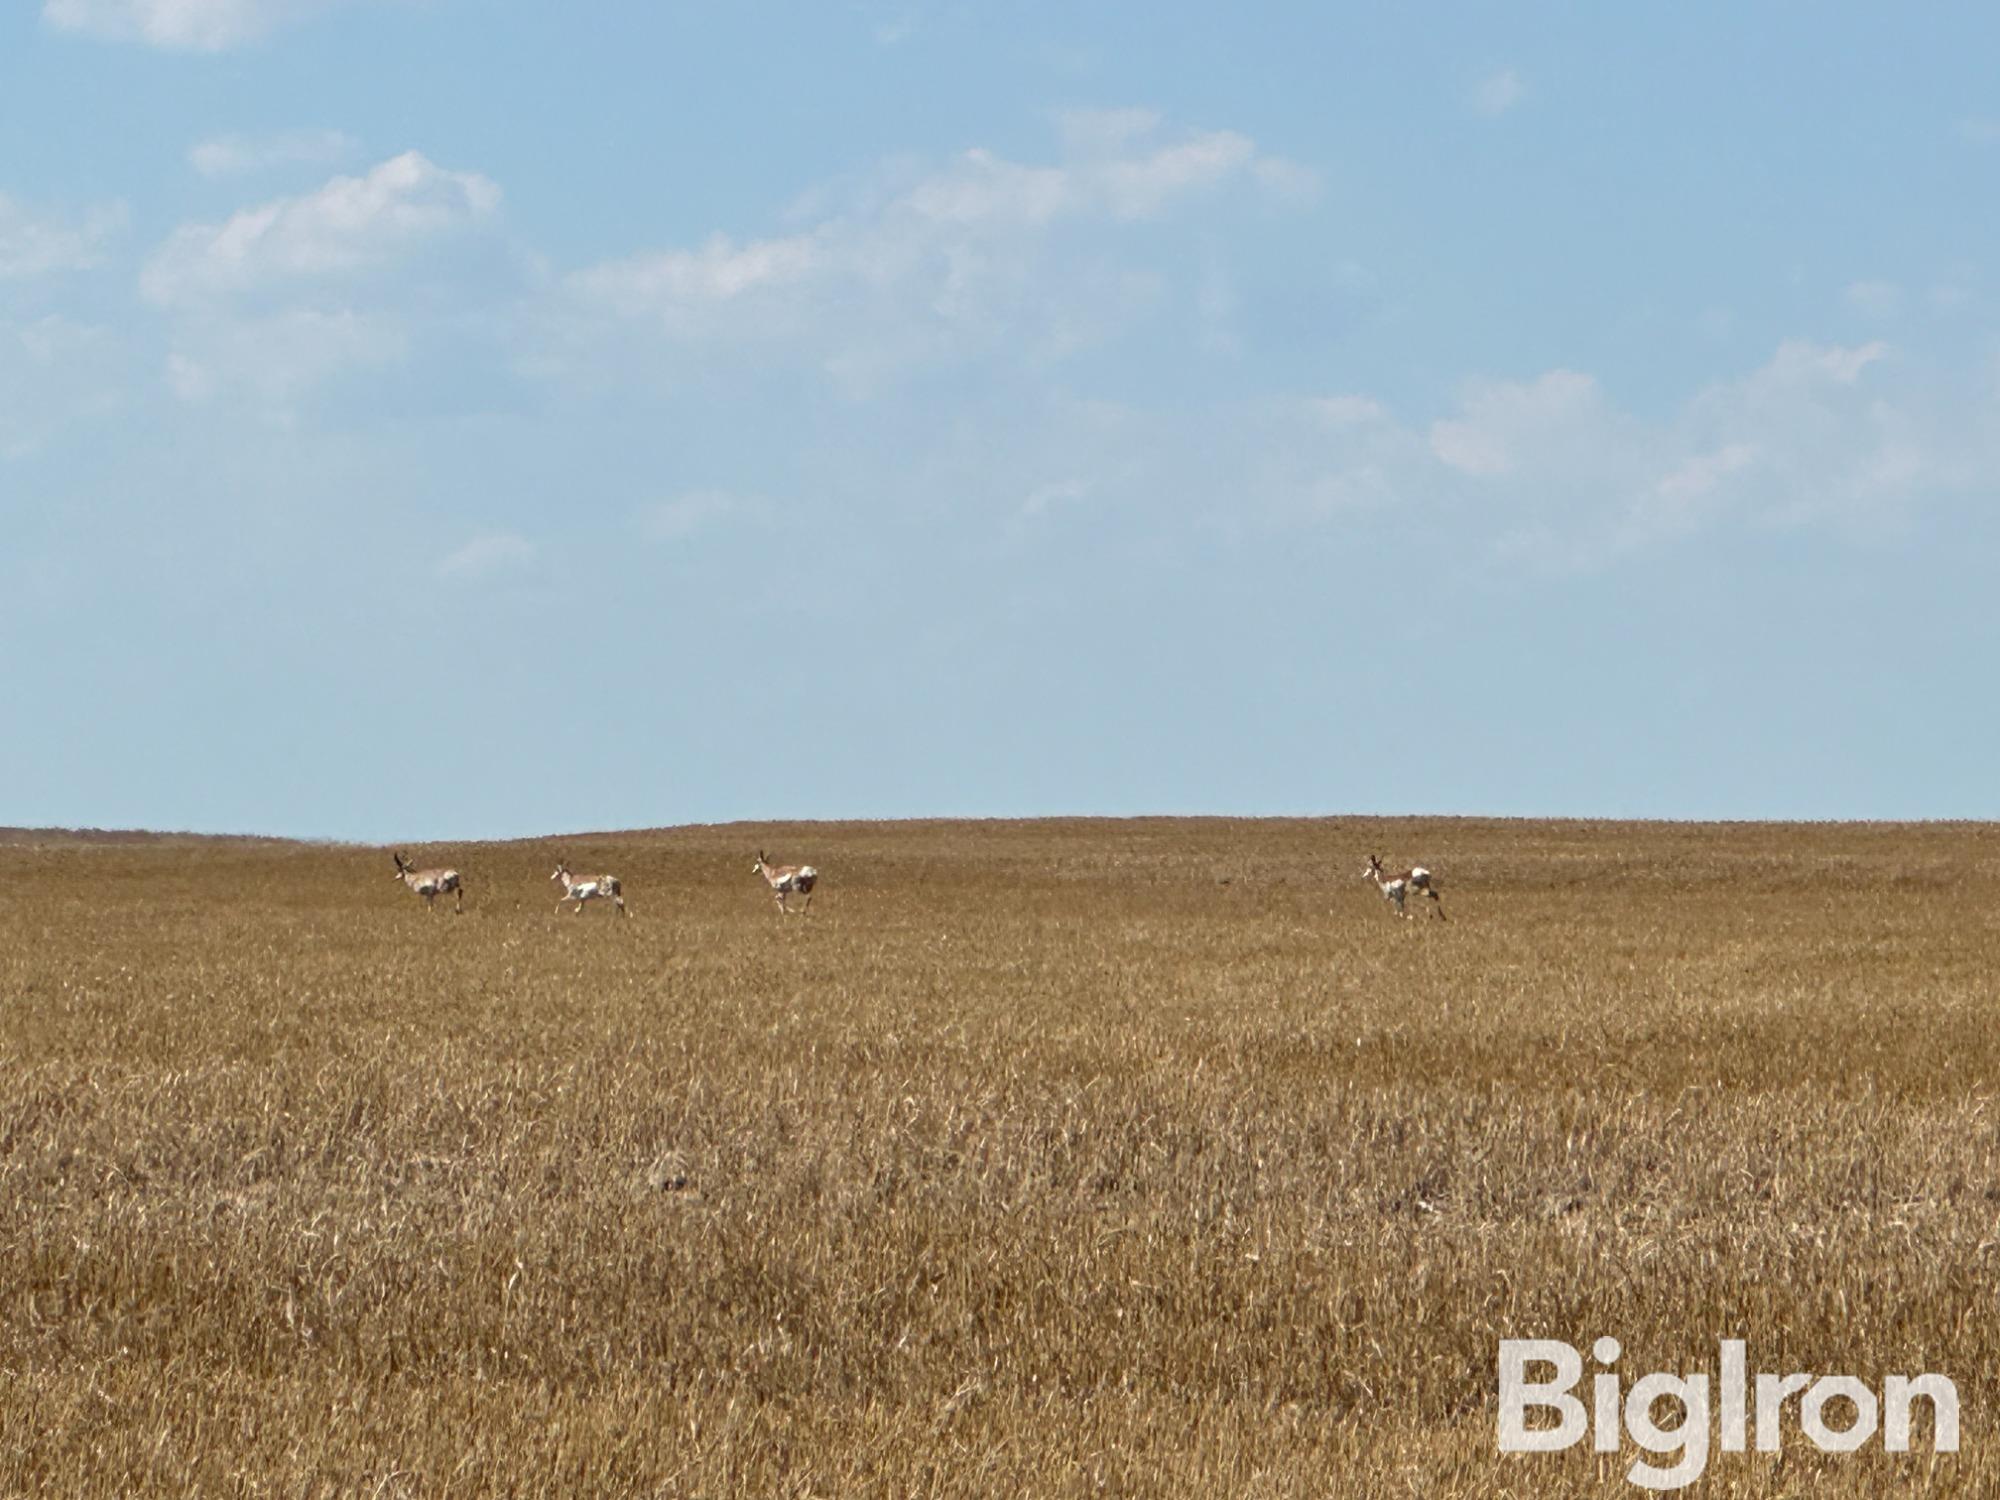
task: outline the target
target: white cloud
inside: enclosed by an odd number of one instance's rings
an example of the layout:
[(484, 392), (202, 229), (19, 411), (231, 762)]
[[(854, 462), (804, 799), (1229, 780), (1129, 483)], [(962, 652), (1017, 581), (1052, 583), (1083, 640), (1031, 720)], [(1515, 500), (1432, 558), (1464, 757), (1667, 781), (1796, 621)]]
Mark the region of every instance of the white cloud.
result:
[(1432, 423), (1429, 444), (1437, 458), (1453, 469), (1478, 477), (1505, 475), (1547, 460), (1554, 453), (1579, 451), (1577, 444), (1611, 421), (1596, 381), (1589, 376), (1558, 368), (1530, 382), (1492, 382), (1473, 387), (1459, 416)]
[(1303, 164), (1279, 156), (1259, 156), (1250, 166), (1252, 177), (1273, 197), (1300, 203), (1307, 202), (1317, 196), (1321, 185), (1318, 173)]
[(168, 387), (184, 401), (201, 403), (226, 392), (247, 397), (264, 406), (285, 407), (332, 375), (351, 368), (392, 364), (408, 354), (409, 336), (394, 318), (348, 309), (294, 308), (270, 314), (206, 319), (194, 349), (178, 349), (167, 358)]
[(169, 355), (167, 362), (167, 377), (169, 387), (178, 398), (191, 404), (204, 402), (215, 396), (216, 382), (209, 368), (191, 358), (177, 352)]
[(1888, 355), (1888, 345), (1880, 340), (1850, 348), (1822, 345), (1806, 340), (1787, 340), (1781, 343), (1771, 362), (1751, 380), (1761, 387), (1792, 387), (1826, 383), (1849, 386), (1855, 384), (1865, 369)]
[(1491, 117), (1496, 117), (1507, 112), (1522, 100), (1526, 93), (1525, 84), (1513, 68), (1502, 68), (1481, 79), (1474, 88), (1471, 98), (1472, 107), (1479, 113)]
[(950, 168), (919, 183), (899, 206), (910, 215), (942, 225), (1038, 228), (1062, 217), (1099, 215), (1122, 221), (1156, 217), (1178, 199), (1209, 189), (1248, 169), (1257, 158), (1253, 142), (1235, 131), (1204, 132), (1179, 143), (1134, 151), (1125, 142), (1115, 154), (1095, 155), (1053, 166), (1024, 166), (977, 147), (961, 154)]
[(666, 252), (598, 265), (573, 276), (570, 284), (579, 294), (629, 316), (657, 316), (674, 329), (690, 327), (697, 313), (760, 289), (776, 289), (808, 279), (824, 267), (829, 255), (816, 236), (806, 235), (739, 245), (718, 234), (698, 250)]
[(115, 342), (105, 330), (53, 314), (23, 322), (0, 321), (0, 460), (16, 461), (36, 452), (68, 427), (112, 411), (120, 404), (123, 381)]
[(1100, 341), (1158, 301), (1166, 273), (1083, 247), (1071, 230), (1148, 224), (1238, 183), (1272, 197), (1297, 197), (1311, 177), (1303, 168), (1261, 152), (1248, 137), (1229, 131), (1167, 132), (1151, 111), (1067, 111), (1056, 119), (1063, 149), (1052, 164), (1021, 163), (983, 149), (966, 150), (941, 166), (868, 189), (810, 195), (797, 211), (810, 217), (796, 232), (744, 241), (717, 234), (702, 245), (635, 255), (581, 269), (564, 283), (571, 313), (647, 327), (676, 341), (702, 341), (734, 350), (781, 347), (862, 390), (890, 372), (969, 350), (1003, 348), (1030, 359), (1054, 359)]
[[(1711, 521), (1757, 481), (1753, 471), (1762, 456), (1758, 447), (1746, 441), (1725, 441), (1711, 449), (1695, 451), (1677, 459), (1675, 454), (1699, 439), (1688, 435), (1658, 458), (1636, 470), (1627, 494), (1614, 494), (1611, 513), (1575, 527), (1563, 545), (1569, 562), (1588, 560), (1593, 552), (1626, 552), (1668, 536), (1685, 534)], [(1671, 466), (1647, 487), (1645, 475), (1663, 464)]]
[(640, 530), (649, 539), (660, 542), (683, 541), (732, 517), (761, 516), (767, 507), (760, 500), (717, 489), (704, 489), (687, 492), (639, 507), (638, 518)]
[(1979, 416), (1904, 384), (1877, 389), (1866, 373), (1889, 360), (1889, 347), (1879, 341), (1848, 348), (1788, 339), (1767, 363), (1739, 379), (1714, 383), (1691, 400), (1682, 424), (1686, 442), (1720, 447), (1736, 443), (1754, 450), (1755, 459), (1730, 476), (1730, 486), (1753, 502), (1764, 519), (1790, 523), (1824, 520), (1862, 528), (1891, 524), (1924, 495), (1954, 491), (1992, 458)]
[(1373, 506), (1436, 519), (1457, 541), (1511, 560), (1559, 568), (1587, 567), (1674, 536), (1729, 522), (1766, 526), (1818, 525), (1863, 534), (1894, 526), (1913, 508), (2000, 481), (2000, 455), (1979, 405), (1880, 375), (1896, 366), (1883, 342), (1844, 346), (1789, 339), (1761, 365), (1735, 378), (1710, 382), (1666, 414), (1647, 417), (1621, 407), (1586, 373), (1557, 369), (1523, 381), (1484, 381), (1468, 388), (1454, 409), (1426, 423), (1407, 423), (1370, 396), (1349, 393), (1299, 402), (1296, 418), (1235, 419), (1243, 447), (1236, 458), (1275, 515), (1314, 516)]
[(1757, 457), (1757, 450), (1748, 443), (1733, 442), (1713, 451), (1695, 454), (1661, 479), (1654, 488), (1659, 499), (1678, 504), (1699, 500), (1711, 494), (1722, 481), (1750, 465)]
[(916, 24), (913, 18), (906, 16), (895, 21), (878, 24), (873, 28), (872, 36), (878, 46), (891, 47), (899, 45), (915, 33)]
[(1401, 423), (1386, 404), (1365, 394), (1346, 393), (1281, 403), (1274, 410), (1232, 421), (1256, 451), (1254, 472), (1269, 493), (1273, 513), (1285, 520), (1313, 520), (1383, 511), (1435, 492), (1437, 463), (1423, 430)]
[[(1744, 370), (1642, 409), (1584, 371), (1561, 369), (1471, 385), (1434, 412), (1348, 388), (1313, 397), (1266, 396), (1142, 405), (1084, 397), (1066, 381), (1034, 382), (1027, 398), (982, 403), (976, 414), (928, 402), (923, 392), (838, 421), (845, 435), (819, 452), (830, 507), (902, 507), (928, 515), (945, 504), (1002, 529), (1012, 546), (1048, 546), (1048, 525), (1076, 521), (1079, 543), (1160, 547), (1163, 556), (1214, 544), (1285, 548), (1302, 528), (1338, 530), (1359, 556), (1382, 550), (1458, 578), (1482, 567), (1533, 574), (1604, 568), (1677, 541), (1795, 528), (1866, 540), (1896, 528), (1925, 507), (1946, 507), (2000, 483), (2000, 440), (1988, 435), (1987, 415), (2000, 405), (2000, 366), (1975, 397), (1964, 381), (1928, 385), (1920, 369), (1880, 344), (1831, 345), (1794, 339)], [(634, 512), (633, 533), (672, 542), (739, 521), (736, 495), (698, 490)]]
[(245, 175), (278, 167), (299, 165), (332, 166), (349, 159), (359, 147), (354, 138), (339, 130), (300, 130), (262, 136), (222, 135), (196, 144), (188, 153), (189, 164), (204, 177), (219, 178)]
[(1866, 317), (1879, 321), (1887, 321), (1897, 316), (1902, 309), (1904, 298), (1903, 290), (1895, 284), (1883, 281), (1863, 280), (1849, 284), (1843, 291), (1842, 296), (1847, 306)]
[(237, 399), (289, 420), (291, 406), (342, 371), (402, 363), (428, 338), (452, 336), (454, 311), (493, 291), (486, 262), (500, 190), (481, 174), (442, 169), (417, 152), (406, 152), (358, 176), (336, 176), (311, 193), (277, 198), (239, 211), (221, 223), (186, 223), (171, 233), (144, 265), (139, 281), (145, 299), (172, 315), (173, 345), (166, 367), (167, 385), (183, 400)]
[(1388, 408), (1373, 398), (1357, 395), (1336, 395), (1312, 399), (1308, 404), (1330, 427), (1341, 428), (1378, 424), (1389, 420)]
[(1020, 506), (1021, 514), (1028, 516), (1038, 516), (1057, 508), (1081, 501), (1090, 495), (1092, 486), (1082, 478), (1070, 478), (1038, 485), (1027, 494)]
[(443, 170), (413, 150), (384, 162), (361, 177), (338, 176), (312, 194), (283, 198), (239, 212), (221, 225), (189, 224), (177, 229), (152, 257), (142, 273), (141, 286), (148, 299), (164, 307), (182, 307), (226, 299), (277, 281), (344, 276), (388, 265), (425, 244), (490, 216), (500, 201), (499, 187), (478, 173)]
[(1199, 277), (1195, 306), (1198, 343), (1208, 352), (1231, 357), (1241, 355), (1243, 341), (1238, 331), (1239, 297), (1232, 277), (1220, 261), (1212, 256), (1204, 256)]
[(138, 42), (173, 50), (218, 51), (252, 41), (279, 27), (344, 2), (340, 0), (43, 0), (42, 15), (54, 27), (106, 40)]
[(537, 556), (537, 550), (533, 543), (511, 531), (477, 535), (439, 561), (435, 570), (439, 577), (450, 580), (468, 582), (517, 572), (531, 565)]
[(1127, 152), (1157, 132), (1165, 122), (1157, 110), (1141, 107), (1077, 108), (1059, 109), (1052, 114), (1065, 154), (1083, 158), (1114, 156)]
[(122, 205), (108, 205), (89, 210), (80, 221), (34, 210), (0, 192), (0, 281), (87, 268), (101, 263), (106, 243), (124, 226), (126, 215)]

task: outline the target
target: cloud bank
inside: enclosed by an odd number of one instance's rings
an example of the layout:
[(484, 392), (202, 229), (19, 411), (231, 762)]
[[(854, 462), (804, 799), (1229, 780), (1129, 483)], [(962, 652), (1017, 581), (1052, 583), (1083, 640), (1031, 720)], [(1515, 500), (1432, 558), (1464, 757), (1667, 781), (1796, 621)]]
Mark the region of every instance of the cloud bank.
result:
[(345, 0), (44, 0), (42, 11), (45, 22), (54, 28), (108, 41), (139, 43), (170, 50), (217, 52), (252, 42), (279, 28), (341, 3)]

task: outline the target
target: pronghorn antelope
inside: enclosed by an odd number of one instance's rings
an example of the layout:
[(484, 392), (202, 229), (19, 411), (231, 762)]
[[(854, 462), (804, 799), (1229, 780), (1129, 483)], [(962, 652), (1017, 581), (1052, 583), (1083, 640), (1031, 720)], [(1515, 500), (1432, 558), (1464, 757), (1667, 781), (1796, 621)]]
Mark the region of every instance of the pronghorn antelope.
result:
[(580, 878), (572, 874), (565, 861), (560, 861), (551, 878), (564, 886), (564, 894), (555, 905), (559, 913), (565, 902), (575, 901), (575, 915), (580, 916), (588, 899), (609, 898), (622, 915), (630, 916), (623, 899), (621, 883), (616, 876), (605, 874)]
[(812, 894), (818, 878), (816, 869), (811, 866), (771, 866), (764, 852), (760, 850), (752, 872), (761, 875), (768, 884), (781, 912), (789, 915), (788, 896), (794, 892), (803, 894), (806, 899), (802, 911), (809, 911)]
[(448, 868), (418, 869), (412, 866), (401, 853), (395, 853), (394, 858), (396, 868), (395, 877), (417, 894), (424, 897), (428, 908), (434, 912), (434, 901), (439, 894), (452, 893), (456, 900), (455, 913), (462, 914), (464, 886), (459, 871)]
[(1371, 854), (1368, 867), (1363, 872), (1363, 877), (1374, 882), (1385, 899), (1393, 904), (1399, 916), (1407, 917), (1406, 900), (1412, 891), (1428, 896), (1433, 904), (1433, 914), (1440, 919), (1445, 918), (1433, 873), (1423, 866), (1415, 866), (1391, 877), (1385, 870), (1378, 855)]

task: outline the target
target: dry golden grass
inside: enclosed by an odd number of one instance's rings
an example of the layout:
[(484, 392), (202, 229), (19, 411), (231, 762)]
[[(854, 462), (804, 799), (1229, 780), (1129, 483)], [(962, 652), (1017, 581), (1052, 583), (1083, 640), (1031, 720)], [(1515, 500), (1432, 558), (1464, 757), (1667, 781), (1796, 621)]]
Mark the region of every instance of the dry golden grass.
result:
[[(0, 858), (0, 1492), (63, 1495), (1629, 1494), (1622, 1459), (1496, 1453), (1493, 1362), (1500, 1337), (1622, 1338), (1625, 1370), (1712, 1368), (1718, 1337), (1747, 1336), (1752, 1368), (1951, 1374), (1963, 1398), (1962, 1454), (1713, 1456), (1703, 1495), (1993, 1491), (2000, 1224), (1999, 832), (1983, 826), (1679, 827), (1571, 823), (1153, 820), (715, 828), (409, 851), (466, 871), (469, 914), (428, 916), (379, 851), (227, 842), (9, 843)], [(1439, 869), (1450, 920), (1399, 923), (1357, 873), (1370, 849)], [(634, 917), (555, 915), (555, 854), (621, 875)], [(824, 872), (811, 918), (781, 920), (749, 863), (758, 846)]]

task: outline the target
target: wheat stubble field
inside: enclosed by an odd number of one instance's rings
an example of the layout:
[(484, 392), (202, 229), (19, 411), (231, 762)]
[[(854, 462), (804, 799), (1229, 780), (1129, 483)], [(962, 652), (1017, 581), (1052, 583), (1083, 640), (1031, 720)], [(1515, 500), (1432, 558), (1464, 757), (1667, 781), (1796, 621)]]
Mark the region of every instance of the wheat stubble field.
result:
[[(1699, 1494), (1987, 1493), (1994, 1480), (2000, 1297), (2000, 831), (1986, 826), (1705, 826), (1326, 819), (745, 826), (410, 850), (467, 872), (468, 915), (426, 914), (380, 850), (221, 841), (92, 842), (23, 834), (0, 854), (0, 1493), (66, 1495), (1626, 1495), (1625, 1456), (1497, 1454), (1493, 1366), (1500, 1337), (1621, 1338), (1628, 1371), (1712, 1369), (1718, 1337), (1747, 1337), (1752, 1369), (1951, 1374), (1964, 1402), (1960, 1455), (1715, 1455)], [(1370, 850), (1439, 870), (1450, 920), (1399, 923), (1358, 873)], [(556, 855), (621, 875), (634, 917), (554, 915)], [(781, 921), (749, 865), (758, 845), (824, 872), (811, 918)]]

